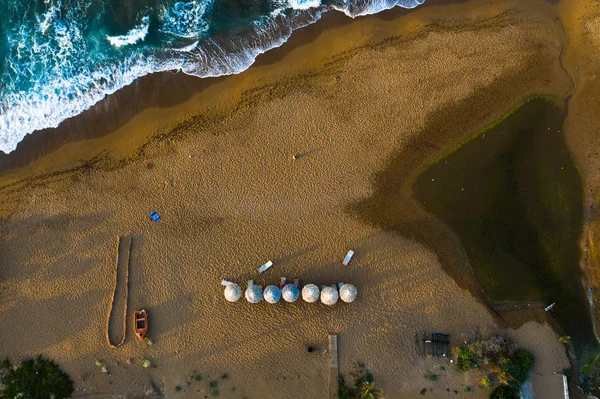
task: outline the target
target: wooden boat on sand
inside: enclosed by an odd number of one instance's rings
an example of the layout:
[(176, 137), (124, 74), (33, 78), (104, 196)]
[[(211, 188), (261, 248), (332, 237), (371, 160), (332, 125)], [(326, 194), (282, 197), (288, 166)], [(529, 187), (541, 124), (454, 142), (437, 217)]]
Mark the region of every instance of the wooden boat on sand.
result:
[(148, 326), (147, 314), (145, 310), (141, 309), (142, 310), (135, 311), (134, 323), (135, 331), (136, 336), (141, 340), (143, 340), (147, 334)]

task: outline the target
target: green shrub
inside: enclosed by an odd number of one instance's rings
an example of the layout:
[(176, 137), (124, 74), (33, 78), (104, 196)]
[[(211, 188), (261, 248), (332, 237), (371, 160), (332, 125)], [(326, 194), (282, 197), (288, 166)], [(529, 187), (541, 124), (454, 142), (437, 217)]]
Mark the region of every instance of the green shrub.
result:
[(467, 371), (473, 368), (479, 367), (481, 360), (479, 356), (474, 352), (466, 346), (462, 345), (459, 348), (457, 359), (457, 364), (458, 368), (462, 371)]
[(177, 392), (181, 392), (182, 391), (182, 387), (178, 385), (175, 387), (175, 391)]
[(73, 384), (68, 375), (61, 371), (57, 365), (50, 360), (38, 356), (34, 359), (30, 359), (23, 361), (17, 368), (10, 368), (10, 362), (7, 361), (3, 362), (2, 367), (7, 369), (6, 375), (3, 381), (4, 386), (0, 393), (0, 399), (11, 399), (17, 397), (23, 399), (34, 399), (67, 398), (73, 393)]
[(209, 387), (212, 388), (216, 388), (218, 384), (217, 385), (217, 381), (213, 381), (215, 380), (209, 382)]
[(211, 393), (212, 396), (215, 397), (219, 396), (219, 391), (217, 390), (213, 390)]
[(434, 374), (425, 374), (425, 378), (433, 382), (438, 380), (438, 375)]
[(344, 378), (342, 375), (338, 375), (338, 383), (337, 398), (340, 399), (351, 399), (354, 397), (354, 393), (350, 388), (346, 386)]
[(508, 360), (505, 364), (504, 368), (508, 375), (514, 380), (516, 384), (521, 385), (529, 378), (529, 374), (530, 370), (534, 367), (535, 361), (534, 357), (531, 353), (524, 349), (520, 348), (515, 351), (515, 352)]
[(519, 399), (520, 397), (519, 390), (512, 386), (506, 385), (500, 385), (493, 390), (490, 395), (490, 399)]

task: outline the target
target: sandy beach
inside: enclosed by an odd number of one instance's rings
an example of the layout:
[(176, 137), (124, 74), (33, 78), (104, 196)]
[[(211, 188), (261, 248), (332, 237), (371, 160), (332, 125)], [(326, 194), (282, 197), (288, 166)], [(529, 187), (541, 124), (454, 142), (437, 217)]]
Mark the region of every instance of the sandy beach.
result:
[[(356, 361), (366, 363), (386, 398), (416, 398), (424, 387), (428, 398), (446, 398), (473, 386), (472, 398), (488, 398), (490, 392), (469, 374), (458, 373), (448, 362), (423, 356), (415, 343), (415, 334), (434, 331), (451, 334), (456, 345), (473, 333), (509, 335), (536, 355), (535, 376), (553, 375), (570, 366), (563, 346), (543, 313), (533, 320), (494, 310), (474, 278), (458, 237), (413, 199), (411, 184), (423, 168), (530, 96), (544, 94), (561, 104), (570, 96), (566, 138), (584, 178), (586, 201), (582, 264), (588, 287), (600, 287), (595, 246), (600, 229), (595, 213), (600, 187), (597, 151), (597, 68), (600, 51), (600, 6), (590, 0), (553, 4), (545, 1), (477, 0), (459, 3), (437, 3), (410, 11), (396, 10), (354, 20), (335, 14), (294, 33), (289, 43), (260, 57), (254, 66), (239, 75), (201, 80), (177, 74), (147, 76), (57, 128), (29, 136), (15, 153), (0, 157), (0, 238), (0, 354), (14, 361), (41, 353), (56, 360), (75, 382), (75, 397), (143, 397), (159, 390), (170, 397), (201, 398), (210, 395), (209, 381), (217, 381), (220, 398), (327, 398), (329, 394), (328, 334), (338, 334), (340, 371), (347, 375)], [(321, 304), (225, 302), (221, 280), (277, 285), (280, 276), (322, 286), (341, 281), (355, 284), (359, 291), (357, 302), (327, 307)], [(108, 318), (115, 288), (119, 236), (131, 236), (126, 338), (123, 345), (112, 349), (107, 340)], [(149, 311), (151, 347), (136, 339), (131, 328), (132, 312), (141, 307)], [(349, 248), (357, 253), (347, 267), (340, 263)], [(261, 276), (255, 270), (269, 259), (275, 265)], [(163, 217), (154, 224), (148, 215), (154, 209)], [(432, 383), (423, 376), (433, 371), (441, 377)], [(96, 362), (108, 368), (103, 374)]]

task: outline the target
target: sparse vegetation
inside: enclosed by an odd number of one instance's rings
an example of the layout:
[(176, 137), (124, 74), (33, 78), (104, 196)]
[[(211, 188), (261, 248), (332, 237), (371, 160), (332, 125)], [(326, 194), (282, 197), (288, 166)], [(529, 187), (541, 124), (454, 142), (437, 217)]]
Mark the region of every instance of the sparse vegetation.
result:
[(421, 395), (425, 395), (426, 391), (427, 393), (427, 388), (423, 388), (420, 392)]
[(151, 361), (146, 359), (146, 360), (143, 361), (142, 365), (144, 368), (148, 368), (152, 366)]
[(175, 387), (175, 391), (177, 392), (181, 392), (182, 391), (182, 387), (178, 385)]
[(228, 374), (226, 373), (222, 373), (221, 375), (221, 379), (224, 380), (228, 378)]
[[(495, 385), (500, 386), (509, 386), (516, 389), (528, 379), (530, 370), (534, 367), (535, 362), (534, 355), (522, 348), (517, 348), (516, 344), (499, 336), (495, 336), (489, 339), (484, 340), (477, 337), (467, 344), (454, 348), (453, 352), (457, 359), (457, 367), (463, 371), (474, 370), (482, 386), (491, 388)], [(497, 388), (491, 392), (495, 395), (511, 392), (511, 388), (502, 388), (498, 392)]]
[(429, 380), (433, 382), (438, 380), (438, 375), (436, 374), (425, 374), (425, 376), (424, 377)]
[(354, 387), (352, 388), (348, 387), (343, 376), (338, 376), (338, 390), (337, 395), (338, 399), (382, 399), (383, 395), (382, 391), (376, 388), (375, 389), (372, 373), (366, 369), (365, 365), (357, 362), (354, 370), (350, 374), (354, 379)]
[(39, 356), (34, 359), (29, 359), (24, 361), (17, 367), (13, 367), (8, 359), (4, 360), (0, 368), (0, 399), (11, 399), (15, 398), (28, 399), (43, 399), (66, 398), (72, 394), (73, 390), (73, 385), (69, 376), (60, 370), (60, 368), (52, 361)]
[(213, 390), (212, 392), (211, 390), (211, 394), (214, 398), (215, 397), (219, 396), (219, 391), (217, 390)]
[(209, 381), (209, 387), (212, 388), (217, 388), (218, 384), (217, 381), (213, 380), (211, 381)]
[(192, 379), (193, 379), (198, 382), (202, 380), (202, 378), (200, 374), (197, 373), (192, 375)]

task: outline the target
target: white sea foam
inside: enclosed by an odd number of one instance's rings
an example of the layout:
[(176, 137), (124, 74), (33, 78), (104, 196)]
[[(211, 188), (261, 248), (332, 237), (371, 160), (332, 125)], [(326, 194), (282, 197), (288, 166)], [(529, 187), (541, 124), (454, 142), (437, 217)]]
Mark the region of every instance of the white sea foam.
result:
[(197, 38), (208, 29), (208, 24), (204, 17), (204, 15), (211, 4), (213, 0), (193, 0), (189, 2), (177, 2), (167, 10), (163, 10), (163, 23), (160, 29), (161, 32), (184, 38)]
[(333, 6), (333, 8), (344, 13), (348, 16), (354, 18), (356, 17), (374, 14), (398, 6), (403, 8), (412, 9), (422, 4), (426, 1), (424, 0), (360, 0), (354, 1), (344, 0), (344, 7)]
[(111, 43), (111, 45), (118, 48), (126, 45), (130, 45), (135, 44), (145, 39), (149, 31), (150, 22), (150, 18), (147, 16), (142, 19), (142, 21), (140, 24), (123, 35), (115, 36), (106, 36), (107, 40)]
[(321, 1), (319, 0), (289, 0), (288, 3), (289, 7), (290, 7), (297, 10), (306, 10), (310, 8), (314, 8), (322, 6), (321, 5)]
[(195, 42), (187, 46), (185, 46), (180, 48), (176, 48), (172, 49), (175, 51), (184, 52), (190, 52), (197, 48), (199, 44), (199, 41), (195, 41)]

